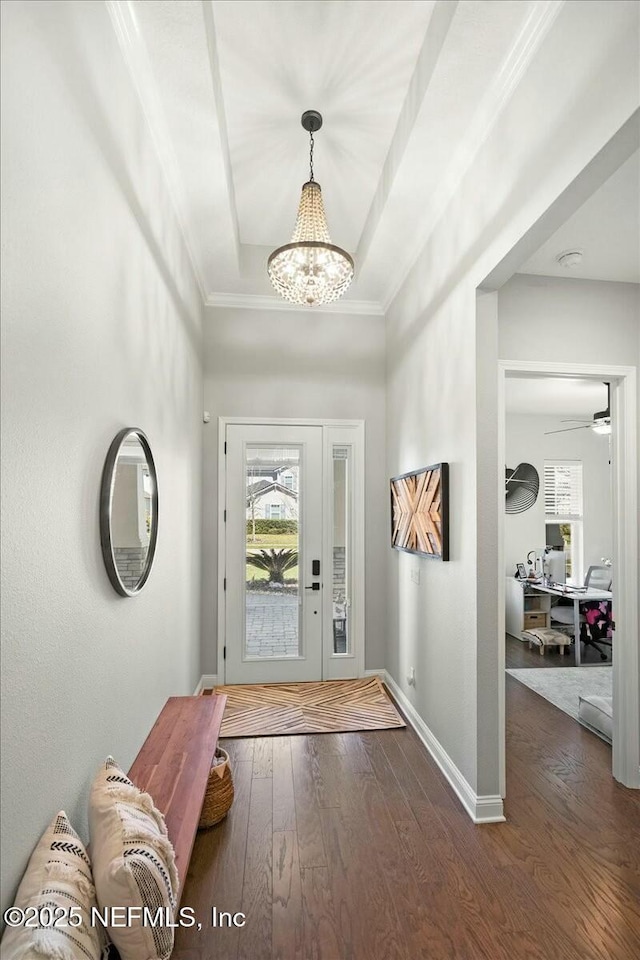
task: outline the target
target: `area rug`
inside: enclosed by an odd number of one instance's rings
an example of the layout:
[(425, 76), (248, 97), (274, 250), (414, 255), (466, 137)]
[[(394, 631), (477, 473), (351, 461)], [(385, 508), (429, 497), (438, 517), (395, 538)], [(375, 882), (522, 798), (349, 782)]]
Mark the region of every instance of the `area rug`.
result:
[(215, 688), (215, 693), (226, 693), (227, 699), (220, 736), (226, 738), (357, 731), (404, 727), (405, 723), (391, 702), (378, 677), (364, 679), (282, 684), (225, 685)]
[(579, 698), (594, 695), (612, 697), (612, 667), (595, 667), (507, 669), (507, 673), (572, 717), (578, 719)]

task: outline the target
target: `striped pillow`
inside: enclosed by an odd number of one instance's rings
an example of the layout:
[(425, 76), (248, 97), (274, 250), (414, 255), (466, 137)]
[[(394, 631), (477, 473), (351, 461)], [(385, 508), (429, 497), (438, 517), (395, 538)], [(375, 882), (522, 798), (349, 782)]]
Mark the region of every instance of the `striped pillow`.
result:
[(21, 926), (6, 928), (0, 951), (3, 960), (42, 960), (53, 957), (59, 960), (99, 960), (103, 944), (99, 930), (92, 922), (91, 911), (96, 905), (91, 866), (85, 847), (70, 823), (64, 811), (60, 811), (48, 826), (33, 852), (17, 892), (14, 906), (27, 913), (28, 920), (39, 925), (31, 927)]
[[(156, 809), (150, 796), (139, 791), (110, 756), (95, 777), (90, 796), (89, 815), (91, 851), (98, 904), (103, 915), (114, 908), (138, 908), (133, 915), (126, 915), (126, 924), (122, 924), (122, 909), (118, 915), (118, 924), (107, 923), (107, 929), (123, 960), (167, 960), (173, 950), (174, 932), (172, 924), (175, 914), (178, 883), (174, 852), (168, 837), (163, 815)], [(139, 915), (140, 909), (149, 911), (144, 917)]]

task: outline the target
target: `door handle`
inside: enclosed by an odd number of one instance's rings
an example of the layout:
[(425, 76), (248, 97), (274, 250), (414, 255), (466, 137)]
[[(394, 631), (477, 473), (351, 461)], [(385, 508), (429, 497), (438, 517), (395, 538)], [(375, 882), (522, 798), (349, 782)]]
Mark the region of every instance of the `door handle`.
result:
[(309, 586), (305, 586), (305, 590), (319, 591), (322, 584), (318, 583), (313, 583), (313, 584)]

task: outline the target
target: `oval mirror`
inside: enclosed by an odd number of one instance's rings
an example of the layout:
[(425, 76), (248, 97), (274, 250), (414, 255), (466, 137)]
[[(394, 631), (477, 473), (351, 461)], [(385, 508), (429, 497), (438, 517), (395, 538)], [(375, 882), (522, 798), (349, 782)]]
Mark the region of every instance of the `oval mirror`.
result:
[(154, 462), (147, 436), (138, 428), (124, 428), (114, 439), (109, 449), (103, 471), (100, 502), (100, 527), (102, 551), (108, 575), (116, 591), (123, 596), (133, 596), (140, 592), (148, 578), (153, 561), (157, 537), (158, 511), (157, 479)]

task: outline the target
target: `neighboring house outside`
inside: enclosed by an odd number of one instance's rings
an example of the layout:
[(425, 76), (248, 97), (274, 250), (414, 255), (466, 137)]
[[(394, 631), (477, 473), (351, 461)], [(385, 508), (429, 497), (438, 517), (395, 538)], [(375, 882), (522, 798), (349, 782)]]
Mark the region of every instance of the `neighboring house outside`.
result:
[(298, 519), (298, 495), (296, 491), (288, 488), (276, 480), (262, 479), (247, 486), (247, 520), (258, 519)]

